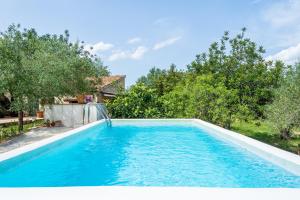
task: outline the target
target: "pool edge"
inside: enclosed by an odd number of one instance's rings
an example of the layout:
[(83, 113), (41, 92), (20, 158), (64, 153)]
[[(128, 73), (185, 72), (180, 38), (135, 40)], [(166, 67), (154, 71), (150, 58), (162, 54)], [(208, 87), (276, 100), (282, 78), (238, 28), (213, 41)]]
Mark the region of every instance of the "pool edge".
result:
[(104, 120), (99, 120), (101, 121), (96, 121), (89, 124), (84, 125), (65, 132), (58, 135), (53, 136), (48, 138), (43, 139), (39, 141), (22, 146), (17, 148), (0, 154), (0, 164), (1, 162), (26, 153), (42, 147), (60, 140), (76, 134), (84, 130), (97, 125), (101, 124), (105, 122)]
[(125, 199), (138, 200), (142, 199), (146, 200), (161, 199), (187, 199), (191, 200), (208, 199), (212, 200), (217, 199), (246, 200), (261, 199), (265, 200), (269, 199), (276, 200), (280, 200), (288, 198), (296, 199), (300, 194), (300, 189), (282, 188), (212, 188), (190, 187), (143, 187), (121, 186), (96, 186), (90, 187), (61, 187), (39, 188), (0, 188), (1, 197), (6, 197), (11, 200), (16, 199), (21, 199), (40, 200), (41, 198), (46, 199), (68, 199), (72, 198), (73, 200), (80, 199), (107, 199), (111, 200), (120, 199)]
[[(166, 118), (164, 119), (112, 119), (112, 121), (124, 121), (122, 122), (131, 121), (164, 121), (168, 122), (173, 121), (182, 121), (193, 122), (203, 127), (206, 127), (216, 131), (218, 135), (222, 136), (227, 139), (245, 148), (251, 152), (279, 166), (296, 175), (300, 176), (300, 156), (297, 155), (278, 148), (248, 137), (236, 132), (228, 130), (208, 122), (198, 119), (172, 119)], [(0, 153), (0, 163), (6, 160), (34, 150), (49, 144), (53, 143), (62, 139), (78, 133), (89, 128), (106, 122), (104, 120), (100, 120), (74, 129), (61, 134), (44, 139), (40, 141), (23, 146), (4, 153)]]
[(205, 127), (210, 128), (216, 131), (218, 135), (222, 136), (231, 141), (242, 146), (251, 152), (277, 165), (298, 176), (300, 176), (300, 156), (297, 155), (270, 145), (254, 139), (241, 134), (221, 127), (205, 121), (198, 119), (193, 119), (194, 122), (200, 125)]

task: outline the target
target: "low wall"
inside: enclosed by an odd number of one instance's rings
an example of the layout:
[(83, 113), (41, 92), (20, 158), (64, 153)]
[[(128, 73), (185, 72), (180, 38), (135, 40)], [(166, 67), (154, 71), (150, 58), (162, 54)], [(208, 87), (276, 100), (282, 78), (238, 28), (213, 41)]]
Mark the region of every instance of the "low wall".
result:
[(45, 105), (44, 120), (56, 121), (60, 120), (64, 126), (69, 127), (77, 127), (87, 123), (96, 121), (97, 119), (97, 111), (95, 105), (90, 105), (90, 111), (89, 118), (88, 120), (88, 115), (87, 108), (85, 109), (86, 111), (84, 112), (84, 108), (85, 104), (57, 104), (53, 105)]

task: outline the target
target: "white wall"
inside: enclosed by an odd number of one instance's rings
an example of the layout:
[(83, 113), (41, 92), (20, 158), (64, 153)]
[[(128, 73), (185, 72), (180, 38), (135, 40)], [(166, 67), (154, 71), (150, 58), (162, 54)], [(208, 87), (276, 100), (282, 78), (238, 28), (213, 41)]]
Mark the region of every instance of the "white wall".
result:
[(83, 115), (83, 111), (85, 104), (58, 104), (56, 105), (45, 105), (44, 119), (47, 120), (54, 121), (58, 121), (58, 120), (62, 121), (63, 125), (67, 127), (77, 127), (81, 125), (86, 124), (89, 122), (93, 122), (97, 120), (97, 110), (95, 106), (96, 105), (90, 105), (90, 116), (88, 121), (88, 113), (86, 108), (85, 111), (85, 118)]

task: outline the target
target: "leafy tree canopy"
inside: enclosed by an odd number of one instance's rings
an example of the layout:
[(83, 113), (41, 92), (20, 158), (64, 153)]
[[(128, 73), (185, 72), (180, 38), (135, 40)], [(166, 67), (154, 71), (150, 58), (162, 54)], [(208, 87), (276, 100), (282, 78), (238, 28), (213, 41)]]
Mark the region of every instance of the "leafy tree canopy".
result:
[(226, 31), (220, 41), (212, 43), (207, 53), (203, 53), (196, 56), (196, 60), (191, 63), (188, 67), (188, 71), (194, 74), (195, 76), (200, 75), (213, 74), (213, 79), (217, 82), (223, 82), (225, 87), (231, 90), (237, 90), (238, 100), (239, 104), (247, 107), (251, 113), (253, 117), (263, 117), (264, 106), (272, 100), (272, 90), (277, 87), (280, 80), (283, 74), (284, 66), (282, 62), (269, 62), (265, 61), (263, 55), (265, 51), (262, 46), (257, 46), (256, 43), (245, 37), (245, 33), (246, 29), (244, 28), (241, 33), (233, 38), (229, 38), (229, 33)]
[[(241, 33), (231, 38), (228, 32), (225, 32), (220, 41), (212, 43), (207, 52), (197, 55), (195, 60), (187, 66), (187, 70), (183, 71), (177, 70), (175, 65), (171, 65), (169, 69), (164, 70), (156, 68), (152, 68), (147, 75), (140, 78), (137, 83), (124, 93), (108, 104), (113, 111), (113, 117), (138, 117), (129, 107), (140, 108), (139, 103), (125, 104), (125, 102), (138, 102), (135, 96), (151, 96), (151, 103), (142, 105), (143, 109), (139, 109), (139, 117), (146, 117), (191, 118), (196, 117), (230, 128), (231, 124), (234, 120), (246, 120), (256, 118), (265, 118), (264, 113), (266, 106), (272, 102), (274, 97), (274, 89), (278, 88), (284, 76), (285, 66), (282, 62), (265, 61), (264, 56), (265, 50), (245, 36), (245, 27)], [(146, 112), (146, 110), (155, 110), (155, 112)], [(142, 85), (143, 90), (136, 90)], [(125, 111), (123, 105), (127, 105)]]
[(275, 90), (275, 96), (274, 101), (269, 107), (268, 105), (267, 114), (268, 118), (279, 132), (282, 138), (287, 139), (291, 137), (293, 129), (296, 127), (300, 127), (300, 63), (295, 65), (295, 68), (291, 68), (287, 73), (286, 77), (279, 88)]
[(37, 104), (37, 101), (43, 99), (50, 99), (57, 97), (68, 95), (76, 95), (91, 90), (91, 84), (87, 77), (100, 75), (100, 71), (105, 71), (105, 68), (101, 69), (92, 55), (88, 52), (84, 51), (83, 47), (79, 42), (73, 43), (69, 41), (69, 35), (68, 31), (61, 35), (52, 35), (48, 34), (40, 36), (34, 29), (21, 29), (20, 25), (10, 25), (7, 30), (1, 33), (0, 38), (0, 94), (9, 94), (12, 99), (11, 110), (20, 112), (22, 116), (23, 111), (27, 111)]

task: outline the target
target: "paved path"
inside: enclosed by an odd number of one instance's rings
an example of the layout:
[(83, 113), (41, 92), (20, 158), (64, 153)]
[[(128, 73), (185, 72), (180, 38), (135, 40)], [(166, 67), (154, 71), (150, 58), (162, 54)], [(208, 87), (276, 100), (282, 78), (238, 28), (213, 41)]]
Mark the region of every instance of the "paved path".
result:
[[(15, 122), (18, 122), (18, 118), (16, 117), (12, 117), (14, 118), (0, 118), (0, 125), (3, 124)], [(24, 122), (29, 121), (33, 121), (37, 119), (38, 119), (40, 118), (32, 117), (24, 117)]]
[(43, 139), (48, 138), (55, 135), (60, 134), (62, 133), (70, 130), (74, 128), (60, 127), (54, 127), (50, 128), (44, 127), (39, 127), (41, 128), (36, 128), (24, 134), (11, 139), (12, 140), (5, 141), (7, 142), (0, 143), (0, 153), (3, 153), (17, 148), (34, 142), (39, 141)]

